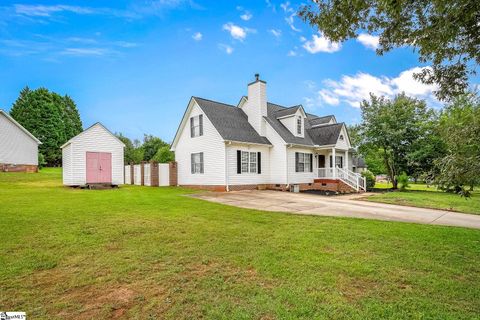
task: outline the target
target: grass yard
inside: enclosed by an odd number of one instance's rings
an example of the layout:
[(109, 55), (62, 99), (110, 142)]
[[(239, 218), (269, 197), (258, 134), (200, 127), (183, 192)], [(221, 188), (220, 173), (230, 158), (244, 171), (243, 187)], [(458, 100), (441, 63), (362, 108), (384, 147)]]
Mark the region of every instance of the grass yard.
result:
[[(480, 214), (480, 190), (476, 189), (468, 199), (455, 194), (447, 193), (437, 189), (435, 186), (427, 186), (426, 184), (416, 183), (418, 184), (411, 183), (406, 192), (388, 192), (370, 196), (363, 199), (369, 201), (412, 206), (427, 208), (440, 209), (460, 212), (474, 214)], [(392, 184), (382, 183), (376, 183), (375, 188), (382, 189), (387, 189), (392, 187)]]
[(0, 243), (0, 310), (25, 311), (29, 319), (194, 319), (198, 318), (219, 319), (470, 319), (480, 317), (480, 230), (354, 219), (301, 216), (241, 209), (185, 197), (190, 191), (177, 188), (158, 188), (127, 186), (114, 190), (78, 190), (61, 187), (61, 172), (56, 169), (46, 169), (38, 174), (0, 174), (0, 224), (2, 239)]

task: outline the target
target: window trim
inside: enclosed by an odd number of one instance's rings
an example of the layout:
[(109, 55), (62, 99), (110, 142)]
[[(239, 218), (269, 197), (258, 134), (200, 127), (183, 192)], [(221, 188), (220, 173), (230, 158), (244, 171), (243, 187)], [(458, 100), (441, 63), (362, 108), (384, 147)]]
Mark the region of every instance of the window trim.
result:
[[(313, 154), (311, 153), (299, 152), (295, 152), (295, 172), (298, 173), (312, 173), (313, 171)], [(302, 165), (303, 170), (300, 170), (300, 165)], [(300, 161), (301, 156), (303, 159), (303, 161)]]
[(203, 136), (203, 114), (201, 114), (194, 116), (190, 117), (190, 137), (193, 138), (201, 136)]
[[(194, 153), (191, 153), (191, 174), (204, 174), (204, 153), (202, 152), (198, 152)], [(194, 162), (195, 158), (198, 154), (199, 160), (198, 158), (199, 162)]]
[(303, 128), (302, 121), (302, 116), (298, 116), (297, 119), (297, 134), (300, 135), (302, 134), (302, 126)]
[(260, 174), (259, 169), (260, 168), (259, 163), (259, 159), (261, 162), (261, 157), (260, 159), (259, 155), (260, 152), (252, 151), (239, 150), (240, 154), (240, 171), (237, 170), (237, 174)]

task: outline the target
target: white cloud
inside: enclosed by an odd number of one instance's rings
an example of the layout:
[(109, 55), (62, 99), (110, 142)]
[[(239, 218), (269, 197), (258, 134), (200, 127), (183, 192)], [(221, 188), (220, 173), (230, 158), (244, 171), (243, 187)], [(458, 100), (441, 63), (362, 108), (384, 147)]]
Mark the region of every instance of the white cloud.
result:
[(247, 28), (243, 28), (230, 22), (223, 25), (223, 30), (228, 31), (233, 38), (237, 40), (243, 41), (246, 37), (248, 32), (249, 33), (253, 33), (257, 31), (256, 30)]
[(293, 50), (289, 50), (291, 51), (288, 51), (287, 56), (288, 56), (292, 57), (297, 56), (297, 52)]
[(102, 48), (67, 48), (60, 53), (64, 55), (77, 56), (102, 56), (110, 52), (106, 49)]
[(95, 13), (93, 9), (85, 7), (65, 5), (35, 5), (15, 4), (14, 7), (17, 14), (29, 16), (44, 17), (50, 17), (54, 13), (65, 11), (66, 12), (71, 12), (79, 14), (90, 14)]
[(312, 40), (308, 41), (305, 42), (303, 46), (308, 52), (314, 54), (319, 52), (323, 52), (332, 53), (340, 50), (341, 48), (341, 44), (334, 42), (332, 42), (325, 37), (321, 34), (318, 35), (314, 34)]
[(294, 19), (297, 15), (296, 11), (292, 8), (289, 1), (286, 2), (279, 5), (282, 8), (286, 15), (285, 20), (292, 30), (296, 32), (300, 32), (301, 30), (294, 25)]
[(303, 36), (301, 36), (300, 39), (301, 42), (304, 42), (308, 40)]
[(367, 48), (370, 49), (375, 50), (378, 48), (379, 44), (379, 37), (368, 34), (362, 33), (357, 37), (357, 41), (358, 41)]
[[(353, 76), (345, 75), (338, 81), (328, 79), (323, 82), (323, 88), (315, 92), (313, 98), (309, 98), (309, 102), (313, 105), (338, 105), (343, 102), (355, 107), (360, 107), (360, 103), (364, 100), (368, 100), (371, 93), (378, 96), (392, 97), (403, 92), (410, 96), (427, 100), (434, 105), (437, 101), (432, 93), (438, 88), (434, 85), (426, 85), (413, 79), (413, 74), (422, 71), (421, 67), (415, 67), (402, 72), (396, 77), (391, 78), (383, 76), (379, 77), (366, 73), (360, 72)], [(313, 89), (310, 84), (309, 89)]]
[(245, 12), (245, 13), (240, 16), (241, 19), (245, 21), (246, 21), (250, 20), (253, 16), (250, 12), (246, 11)]
[(289, 13), (290, 12), (294, 12), (294, 10), (290, 7), (290, 3), (288, 0), (287, 2), (280, 4), (280, 6), (284, 11), (285, 12)]
[(193, 34), (192, 37), (195, 41), (201, 41), (203, 37), (202, 33), (198, 32), (197, 32)]
[(229, 55), (233, 53), (234, 49), (230, 46), (225, 44), (219, 44), (218, 47), (227, 54)]
[(269, 32), (274, 36), (277, 38), (281, 37), (282, 33), (283, 32), (279, 29), (270, 29)]

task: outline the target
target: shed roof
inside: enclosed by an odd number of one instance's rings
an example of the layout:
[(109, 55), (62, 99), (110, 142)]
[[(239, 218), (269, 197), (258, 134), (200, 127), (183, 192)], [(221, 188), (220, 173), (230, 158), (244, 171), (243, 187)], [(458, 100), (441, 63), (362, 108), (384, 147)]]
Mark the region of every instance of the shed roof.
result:
[(73, 137), (62, 145), (60, 148), (62, 149), (76, 140), (77, 138), (78, 137), (84, 134), (88, 131), (95, 127), (99, 126), (113, 137), (121, 144), (124, 146), (126, 145), (116, 136), (102, 124), (99, 122), (97, 122), (92, 125), (77, 135)]

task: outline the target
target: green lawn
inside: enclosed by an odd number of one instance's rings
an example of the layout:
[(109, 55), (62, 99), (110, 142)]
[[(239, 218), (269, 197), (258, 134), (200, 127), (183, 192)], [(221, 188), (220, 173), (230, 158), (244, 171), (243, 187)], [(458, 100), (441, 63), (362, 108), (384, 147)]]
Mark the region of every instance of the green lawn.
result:
[(112, 319), (122, 317), (129, 319), (377, 319), (470, 319), (480, 317), (480, 230), (355, 219), (302, 216), (242, 209), (202, 201), (184, 196), (190, 191), (174, 188), (158, 188), (127, 186), (114, 190), (77, 190), (62, 187), (59, 170), (46, 169), (39, 174), (0, 174), (0, 309), (25, 311), (30, 319)]
[[(435, 186), (429, 186), (420, 183), (414, 184), (413, 182), (405, 192), (395, 191), (397, 192), (387, 192), (367, 197), (363, 199), (369, 201), (413, 206), (447, 210), (475, 214), (480, 214), (480, 190), (476, 189), (468, 199), (455, 194), (447, 193), (437, 189)], [(391, 188), (392, 184), (382, 183), (377, 183), (374, 188), (383, 189)]]

